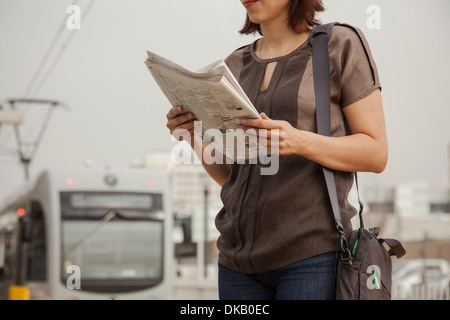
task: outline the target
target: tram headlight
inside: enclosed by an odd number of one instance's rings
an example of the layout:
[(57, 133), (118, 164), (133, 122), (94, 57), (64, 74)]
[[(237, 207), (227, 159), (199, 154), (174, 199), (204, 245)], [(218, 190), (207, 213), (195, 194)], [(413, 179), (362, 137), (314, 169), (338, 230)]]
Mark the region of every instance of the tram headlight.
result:
[(110, 174), (106, 174), (108, 175), (105, 175), (104, 180), (105, 184), (110, 185), (108, 186), (113, 186), (117, 184), (117, 179), (114, 175)]

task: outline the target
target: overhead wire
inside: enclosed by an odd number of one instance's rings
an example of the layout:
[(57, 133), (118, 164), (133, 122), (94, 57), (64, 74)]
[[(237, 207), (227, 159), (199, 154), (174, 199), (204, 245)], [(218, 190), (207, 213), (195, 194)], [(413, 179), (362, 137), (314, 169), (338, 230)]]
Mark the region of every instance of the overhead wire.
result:
[[(50, 59), (62, 36), (67, 29), (66, 26), (67, 16), (65, 16), (52, 39), (46, 51), (30, 81), (24, 93), (24, 98), (36, 97), (47, 81), (66, 50), (77, 32), (71, 32), (64, 42), (59, 47), (58, 54), (54, 55), (53, 60), (49, 63)], [(80, 18), (82, 23), (84, 23), (96, 1), (94, 0), (88, 0), (88, 3)], [(4, 141), (8, 141), (13, 131), (7, 131)], [(74, 1), (70, 1), (70, 5), (78, 5), (81, 0), (76, 0)], [(22, 107), (22, 112), (26, 113), (26, 104)], [(47, 69), (44, 68), (48, 65)]]
[[(26, 89), (23, 95), (24, 97), (28, 97), (30, 95), (35, 84), (47, 63), (50, 58), (53, 51), (62, 35), (66, 29), (66, 22), (67, 16), (62, 21), (53, 38), (50, 44), (42, 58), (37, 68)], [(76, 0), (74, 5), (78, 5), (79, 1), (80, 0)]]
[[(26, 94), (34, 94), (31, 96), (37, 96), (40, 91), (48, 79), (66, 50), (74, 38), (77, 32), (70, 32), (70, 33), (64, 42), (60, 45), (58, 53), (54, 57), (52, 61), (46, 71), (42, 76), (40, 82), (37, 83), (34, 91), (32, 91), (32, 87), (28, 88)], [(95, 0), (89, 0), (88, 4), (83, 11), (83, 15), (81, 17), (82, 22), (84, 23), (89, 15), (92, 8), (95, 3)], [(64, 31), (66, 28), (66, 22), (67, 16), (63, 21), (60, 27), (63, 27)], [(48, 60), (47, 56), (50, 57), (50, 54), (46, 54), (43, 61)], [(59, 30), (55, 36), (59, 37)], [(53, 41), (49, 48), (53, 48)], [(76, 3), (80, 2), (78, 0)], [(38, 79), (38, 77), (35, 78)]]

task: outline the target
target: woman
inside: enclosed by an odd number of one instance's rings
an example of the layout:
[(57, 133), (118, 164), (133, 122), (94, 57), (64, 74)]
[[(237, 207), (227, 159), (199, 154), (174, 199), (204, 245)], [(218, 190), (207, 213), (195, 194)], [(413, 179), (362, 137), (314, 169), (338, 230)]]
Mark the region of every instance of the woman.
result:
[[(353, 172), (361, 171), (381, 173), (386, 166), (388, 150), (379, 79), (376, 68), (364, 37), (359, 30), (340, 26), (334, 27), (332, 36), (328, 43), (331, 79), (331, 138), (316, 134), (314, 90), (312, 71), (312, 47), (308, 40), (312, 27), (318, 23), (315, 18), (316, 12), (324, 10), (321, 0), (240, 0), (248, 12), (246, 24), (240, 32), (244, 34), (260, 33), (262, 37), (253, 43), (238, 49), (226, 58), (227, 64), (261, 115), (262, 119), (242, 119), (243, 129), (269, 129), (272, 135), (278, 134), (279, 171), (274, 175), (261, 176), (259, 168), (261, 164), (203, 164), (206, 171), (222, 187), (221, 196), (224, 206), (215, 219), (220, 235), (217, 244), (219, 251), (219, 299), (334, 299), (336, 265), (339, 259), (338, 234), (335, 227), (321, 166), (334, 169), (343, 224), (348, 235), (352, 230), (351, 221), (356, 212), (346, 199), (353, 184)], [(186, 129), (193, 132), (193, 114), (180, 115), (182, 106), (169, 111), (167, 126), (172, 132), (176, 129)], [(191, 144), (200, 143), (199, 139), (193, 137)]]

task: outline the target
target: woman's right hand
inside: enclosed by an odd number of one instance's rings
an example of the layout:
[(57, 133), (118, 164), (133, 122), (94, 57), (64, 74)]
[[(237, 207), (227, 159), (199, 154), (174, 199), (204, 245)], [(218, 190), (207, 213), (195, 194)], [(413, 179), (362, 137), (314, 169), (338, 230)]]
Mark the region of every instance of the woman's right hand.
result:
[(194, 120), (196, 120), (195, 116), (192, 112), (188, 112), (183, 114), (183, 106), (177, 106), (170, 109), (166, 116), (168, 121), (166, 125), (170, 132), (178, 141), (180, 137), (185, 137), (187, 131), (191, 137), (194, 135)]
[(195, 139), (194, 130), (194, 121), (198, 120), (192, 112), (187, 112), (183, 114), (183, 106), (175, 106), (167, 114), (167, 127), (170, 131), (171, 135), (175, 137), (179, 141), (183, 140), (189, 142), (192, 148), (196, 153), (208, 175), (213, 179), (221, 186), (225, 183), (229, 176), (231, 171), (231, 166), (224, 162), (220, 163), (205, 163), (203, 153), (205, 147), (202, 143), (201, 139)]

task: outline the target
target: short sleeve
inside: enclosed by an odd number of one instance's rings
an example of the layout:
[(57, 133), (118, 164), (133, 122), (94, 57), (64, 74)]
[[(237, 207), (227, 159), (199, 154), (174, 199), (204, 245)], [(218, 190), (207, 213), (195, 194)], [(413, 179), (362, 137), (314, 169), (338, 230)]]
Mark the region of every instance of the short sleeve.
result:
[(330, 59), (330, 64), (334, 67), (333, 85), (340, 90), (339, 94), (340, 98), (340, 105), (344, 107), (364, 98), (377, 89), (381, 90), (381, 86), (378, 75), (378, 71), (369, 46), (365, 37), (359, 29), (351, 26), (335, 26), (329, 43)]
[(250, 45), (246, 45), (237, 49), (224, 59), (224, 61), (227, 65), (230, 70), (233, 74), (235, 78), (239, 81), (240, 72), (243, 66), (243, 55), (246, 49), (247, 51), (249, 46)]

